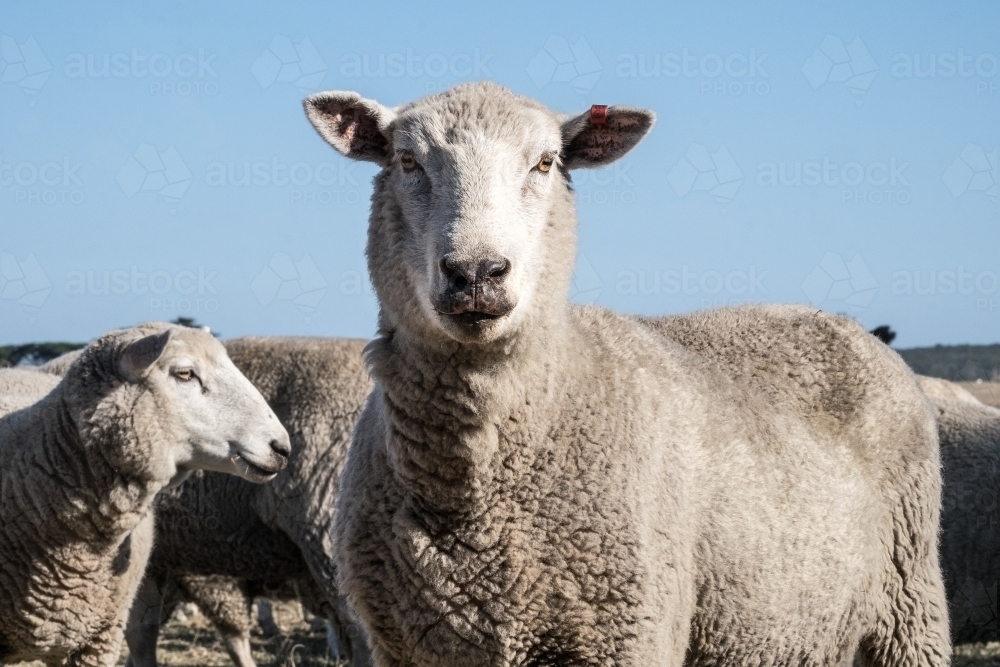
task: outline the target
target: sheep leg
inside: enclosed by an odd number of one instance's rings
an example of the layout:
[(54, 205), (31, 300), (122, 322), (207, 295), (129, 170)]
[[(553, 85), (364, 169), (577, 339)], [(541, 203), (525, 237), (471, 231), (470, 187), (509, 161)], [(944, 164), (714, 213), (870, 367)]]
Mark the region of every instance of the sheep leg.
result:
[(252, 655), (249, 633), (236, 635), (223, 635), (223, 643), (226, 651), (229, 655), (234, 664), (238, 667), (257, 667)]
[(275, 619), (273, 613), (273, 604), (266, 598), (256, 598), (258, 623), (263, 633), (266, 638), (270, 638), (283, 634)]
[(108, 629), (92, 639), (90, 645), (69, 657), (65, 663), (66, 667), (114, 667), (117, 663), (118, 658), (124, 638), (124, 629), (119, 626)]
[(250, 645), (250, 633), (252, 625), (252, 597), (246, 589), (246, 582), (231, 577), (217, 576), (183, 575), (177, 577), (177, 585), (186, 599), (194, 602), (222, 636), (227, 653), (238, 667), (256, 667), (251, 654)]
[(350, 646), (351, 648), (351, 658), (350, 667), (372, 667), (374, 664), (368, 645), (363, 633), (357, 624), (352, 624), (348, 629), (349, 634), (353, 635)]
[(130, 654), (124, 667), (156, 667), (156, 648), (158, 640), (160, 622), (163, 612), (163, 600), (159, 586), (152, 579), (146, 578), (142, 582), (129, 613), (125, 635)]
[(357, 623), (353, 619), (344, 599), (340, 597), (338, 607), (331, 613), (331, 617), (327, 624), (327, 644), (331, 655), (339, 656), (346, 659), (351, 667), (371, 667), (373, 663), (365, 634)]
[(877, 626), (861, 641), (862, 664), (869, 667), (942, 667), (950, 664), (951, 651), (945, 590), (938, 560), (937, 537), (939, 487), (932, 472), (917, 472), (910, 482), (911, 496), (898, 499), (893, 508), (894, 543), (886, 571), (882, 603)]

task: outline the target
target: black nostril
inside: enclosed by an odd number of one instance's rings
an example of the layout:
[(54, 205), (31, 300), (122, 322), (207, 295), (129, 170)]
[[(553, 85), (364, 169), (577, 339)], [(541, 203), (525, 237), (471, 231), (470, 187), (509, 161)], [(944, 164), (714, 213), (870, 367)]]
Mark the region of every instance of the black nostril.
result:
[(276, 439), (271, 440), (269, 444), (272, 451), (276, 453), (285, 457), (289, 457), (291, 450), (289, 444), (280, 441)]
[(440, 270), (449, 283), (452, 290), (463, 291), (468, 285), (476, 280), (475, 269), (474, 265), (468, 262), (462, 262), (457, 260), (452, 256), (446, 256), (440, 263)]

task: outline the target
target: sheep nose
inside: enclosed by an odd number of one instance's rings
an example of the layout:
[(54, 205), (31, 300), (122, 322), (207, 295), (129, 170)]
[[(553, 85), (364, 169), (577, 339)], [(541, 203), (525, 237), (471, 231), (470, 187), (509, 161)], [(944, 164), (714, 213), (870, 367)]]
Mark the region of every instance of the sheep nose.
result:
[(501, 257), (467, 261), (458, 259), (451, 255), (443, 257), (440, 263), (440, 269), (443, 275), (447, 280), (451, 289), (460, 292), (471, 286), (477, 286), (487, 281), (498, 283), (509, 273), (511, 266), (509, 259)]
[(286, 439), (272, 439), (269, 444), (272, 451), (277, 454), (285, 458), (289, 457), (291, 451), (290, 442)]

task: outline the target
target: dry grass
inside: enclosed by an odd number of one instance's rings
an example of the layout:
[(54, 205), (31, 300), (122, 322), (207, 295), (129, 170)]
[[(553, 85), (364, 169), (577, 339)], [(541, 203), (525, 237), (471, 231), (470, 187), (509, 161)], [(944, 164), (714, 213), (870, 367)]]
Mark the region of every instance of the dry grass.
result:
[[(302, 620), (301, 609), (297, 605), (274, 603), (274, 614), (286, 634), (268, 640), (256, 632), (252, 638), (253, 654), (259, 667), (344, 667), (344, 663), (339, 663), (327, 653), (325, 633), (311, 631), (309, 625)], [(218, 635), (205, 617), (199, 614), (183, 622), (172, 620), (163, 628), (157, 656), (160, 667), (232, 667), (232, 663), (225, 651)], [(1000, 667), (1000, 643), (962, 645), (956, 649), (952, 667)], [(8, 666), (13, 667), (45, 667), (39, 662)], [(117, 664), (123, 666), (128, 653), (125, 649)]]
[(969, 644), (956, 647), (955, 654), (952, 664), (953, 667), (1000, 667), (1000, 643), (991, 643), (987, 644)]
[(960, 382), (959, 384), (965, 389), (973, 394), (980, 401), (994, 407), (1000, 408), (1000, 382)]
[[(257, 630), (252, 637), (253, 656), (259, 667), (344, 667), (345, 663), (339, 662), (328, 655), (325, 633), (311, 631), (309, 625), (303, 621), (300, 606), (292, 604), (274, 603), (274, 615), (285, 634), (270, 639), (264, 638)], [(158, 664), (162, 667), (233, 667), (217, 632), (202, 614), (198, 614), (183, 622), (172, 620), (162, 628), (157, 654)], [(45, 667), (41, 661), (8, 666), (13, 667)], [(124, 648), (118, 662), (118, 666), (123, 666), (129, 652)]]
[[(300, 605), (274, 603), (274, 615), (284, 634), (268, 639), (256, 631), (252, 637), (253, 656), (259, 667), (337, 667), (339, 662), (328, 655), (325, 633), (311, 631), (309, 625), (303, 621)], [(172, 620), (163, 628), (157, 654), (158, 664), (164, 667), (231, 667), (233, 663), (229, 659), (218, 634), (203, 615), (197, 614), (185, 622)], [(123, 665), (128, 653), (125, 649), (118, 665)]]

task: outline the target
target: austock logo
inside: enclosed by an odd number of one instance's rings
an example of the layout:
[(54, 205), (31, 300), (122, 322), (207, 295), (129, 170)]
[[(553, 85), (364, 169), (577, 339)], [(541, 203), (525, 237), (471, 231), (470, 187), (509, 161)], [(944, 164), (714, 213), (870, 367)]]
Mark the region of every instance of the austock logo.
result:
[(888, 159), (868, 162), (849, 161), (844, 163), (833, 162), (827, 155), (821, 159), (802, 162), (762, 162), (757, 165), (756, 184), (763, 187), (827, 187), (840, 189), (842, 203), (905, 204), (911, 200), (910, 184), (905, 173), (910, 164), (891, 155)]
[(296, 262), (286, 253), (276, 252), (268, 263), (256, 276), (251, 284), (251, 288), (261, 305), (265, 307), (275, 301), (287, 301), (298, 307), (304, 314), (309, 315), (315, 311), (326, 292), (328, 285), (308, 253)]
[(721, 207), (724, 214), (744, 180), (743, 173), (724, 145), (712, 153), (702, 144), (693, 143), (668, 173), (667, 180), (679, 198), (684, 197), (693, 192), (706, 192), (714, 197)]
[(474, 79), (493, 78), (493, 74), (489, 68), (490, 54), (484, 54), (478, 49), (474, 49), (472, 53), (458, 53), (447, 55), (441, 53), (419, 54), (408, 48), (406, 52), (364, 54), (350, 53), (342, 55), (339, 70), (340, 76), (348, 78), (429, 78), (438, 79), (448, 76), (454, 79)]
[(179, 314), (215, 313), (219, 308), (218, 291), (213, 282), (217, 277), (219, 271), (210, 271), (203, 266), (179, 271), (149, 270), (140, 271), (138, 266), (133, 265), (127, 269), (107, 270), (71, 270), (66, 274), (63, 289), (64, 293), (69, 297), (90, 296), (138, 296), (147, 297), (144, 302), (151, 311)]
[(879, 67), (860, 38), (856, 37), (850, 44), (846, 44), (838, 37), (827, 35), (818, 47), (803, 65), (802, 70), (813, 89), (817, 89), (827, 83), (842, 83), (856, 98), (856, 105), (861, 106), (862, 97), (871, 85), (877, 75)]
[(362, 200), (358, 182), (353, 172), (359, 163), (343, 161), (311, 163), (295, 162), (290, 164), (273, 155), (270, 160), (214, 161), (206, 165), (205, 184), (210, 187), (269, 188), (282, 188), (291, 187), (290, 198), (293, 203), (346, 204), (356, 204)]
[(635, 202), (637, 195), (635, 183), (629, 174), (633, 164), (626, 160), (614, 163), (604, 168), (599, 169), (581, 170), (573, 176), (573, 188), (580, 203), (607, 204), (631, 204)]
[(769, 74), (765, 66), (768, 55), (751, 48), (746, 51), (723, 54), (711, 52), (701, 54), (684, 47), (680, 52), (641, 54), (628, 53), (619, 55), (616, 61), (615, 73), (618, 78), (665, 79), (699, 79), (701, 95), (749, 96), (764, 96), (770, 92)]
[(827, 252), (803, 283), (802, 288), (812, 305), (819, 307), (825, 304), (832, 306), (846, 305), (856, 309), (864, 309), (872, 302), (878, 290), (878, 282), (860, 255), (856, 254), (850, 261), (845, 261), (841, 255)]
[(85, 199), (85, 192), (79, 173), (83, 165), (79, 162), (66, 157), (48, 160), (44, 162), (23, 161), (7, 163), (0, 155), (0, 187), (14, 187), (14, 203), (23, 204), (81, 204)]
[(998, 152), (996, 148), (989, 152), (981, 146), (969, 143), (963, 149), (953, 162), (945, 171), (942, 178), (952, 195), (957, 198), (968, 192), (982, 192), (996, 205), (998, 201), (998, 184), (1000, 184), (1000, 170), (998, 170)]
[(601, 75), (603, 67), (600, 61), (585, 39), (581, 36), (572, 46), (563, 36), (551, 35), (543, 47), (530, 62), (526, 71), (539, 90), (552, 83), (566, 83), (576, 92), (585, 93), (594, 89)]
[(187, 52), (174, 55), (165, 53), (146, 54), (134, 47), (129, 53), (74, 53), (67, 55), (63, 74), (69, 79), (150, 79), (150, 94), (190, 96), (195, 95), (217, 95), (220, 89), (213, 64), (218, 54), (206, 52), (205, 48), (198, 48), (197, 53)]
[(45, 84), (52, 70), (49, 62), (33, 37), (28, 37), (25, 42), (18, 44), (14, 38), (6, 35), (0, 35), (0, 78), (4, 82), (16, 84), (28, 95), (32, 96), (37, 95)]
[(43, 304), (51, 291), (52, 285), (44, 271), (32, 253), (28, 254), (24, 260), (19, 261), (13, 254), (5, 253), (0, 253), (0, 299), (17, 303), (30, 312), (37, 311)]
[(603, 288), (603, 283), (598, 275), (584, 254), (579, 253), (572, 278), (570, 298), (578, 302), (587, 303), (593, 303), (599, 298)]
[(261, 53), (251, 67), (251, 72), (263, 90), (278, 82), (291, 84), (303, 92), (311, 92), (317, 90), (327, 71), (327, 65), (309, 38), (305, 37), (295, 45), (287, 36), (275, 35), (271, 42)]
[(183, 197), (192, 180), (192, 175), (176, 150), (172, 145), (161, 153), (151, 144), (141, 143), (118, 172), (117, 181), (127, 197), (131, 198), (140, 192), (157, 192), (166, 202), (176, 203)]

